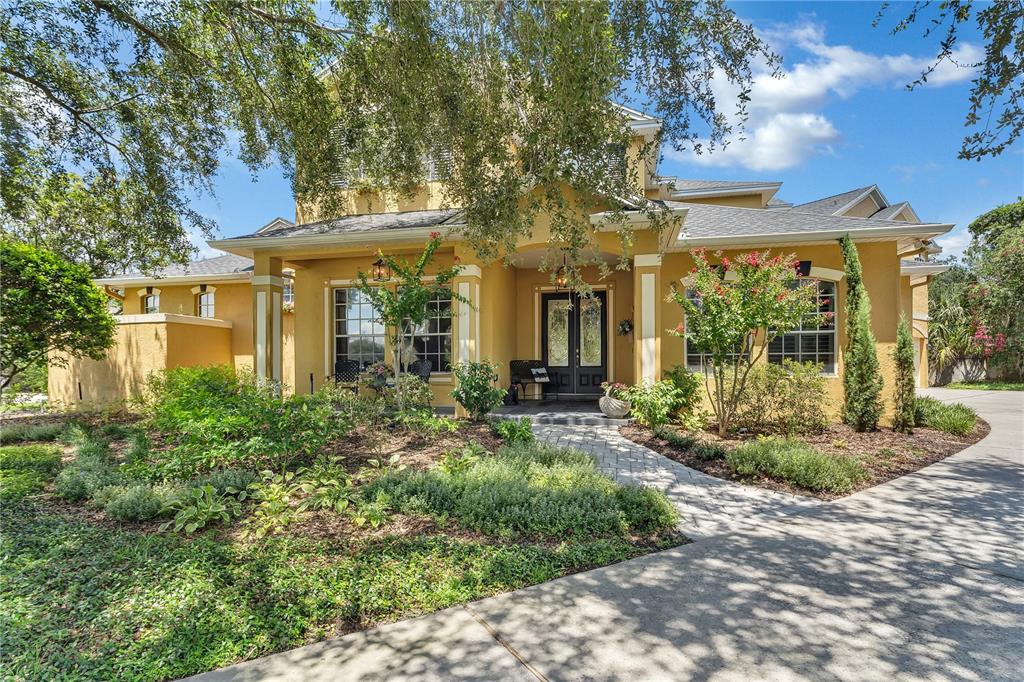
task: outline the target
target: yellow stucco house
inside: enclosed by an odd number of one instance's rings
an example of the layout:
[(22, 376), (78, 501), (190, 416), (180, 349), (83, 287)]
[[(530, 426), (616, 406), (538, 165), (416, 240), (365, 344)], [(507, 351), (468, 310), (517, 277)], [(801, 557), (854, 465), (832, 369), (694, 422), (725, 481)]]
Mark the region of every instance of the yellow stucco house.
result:
[[(952, 229), (952, 224), (923, 222), (907, 202), (891, 203), (874, 184), (797, 206), (778, 200), (779, 182), (699, 181), (660, 176), (653, 161), (643, 170), (630, 211), (635, 231), (630, 268), (601, 279), (597, 267), (586, 271), (595, 297), (583, 301), (553, 285), (551, 273), (537, 270), (548, 247), (548, 231), (541, 220), (533, 237), (520, 241), (512, 265), (481, 261), (460, 237), (461, 210), (443, 206), (438, 186), (430, 181), (411, 199), (395, 200), (346, 189), (347, 215), (327, 217), (298, 201), (296, 223), (279, 218), (251, 234), (209, 242), (225, 255), (166, 270), (153, 277), (129, 274), (96, 281), (123, 304), (115, 346), (104, 361), (78, 360), (50, 370), (50, 400), (70, 405), (118, 401), (138, 392), (148, 372), (177, 365), (229, 363), (283, 383), (290, 391), (307, 392), (331, 380), (338, 365), (391, 359), (387, 338), (374, 310), (352, 287), (359, 271), (370, 271), (377, 252), (417, 254), (433, 230), (446, 236), (434, 265), (449, 265), (456, 257), (464, 267), (452, 286), (471, 304), (434, 300), (435, 317), (414, 343), (418, 357), (432, 361), (430, 380), (438, 406), (453, 406), (451, 363), (484, 359), (496, 363), (507, 387), (511, 360), (539, 360), (550, 369), (560, 398), (595, 396), (604, 380), (630, 383), (661, 378), (663, 371), (684, 363), (696, 371), (702, 366), (700, 353), (666, 331), (683, 321), (680, 307), (666, 299), (671, 284), (684, 287), (692, 262), (689, 251), (700, 246), (730, 255), (753, 249), (795, 254), (819, 290), (822, 312), (836, 312), (832, 328), (793, 329), (768, 348), (767, 362), (781, 362), (783, 358), (823, 363), (835, 409), (841, 398), (845, 313), (842, 260), (837, 240), (848, 233), (859, 248), (887, 392), (893, 387), (891, 355), (900, 313), (912, 319), (918, 354), (919, 384), (927, 385), (927, 287), (929, 278), (945, 268), (927, 260), (940, 250), (930, 240)], [(618, 237), (597, 212), (590, 217), (601, 257), (614, 264), (622, 253)], [(659, 237), (646, 227), (641, 201), (678, 217), (678, 229)], [(657, 130), (658, 120), (627, 110), (628, 121), (638, 141)]]

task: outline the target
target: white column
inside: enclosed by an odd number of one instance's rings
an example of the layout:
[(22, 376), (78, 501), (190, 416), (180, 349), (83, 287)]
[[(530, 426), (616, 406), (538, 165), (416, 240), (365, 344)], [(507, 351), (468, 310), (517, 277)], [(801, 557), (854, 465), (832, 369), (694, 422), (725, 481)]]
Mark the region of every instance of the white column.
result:
[(655, 322), (656, 308), (656, 276), (652, 273), (643, 273), (641, 277), (641, 380), (652, 382), (656, 381), (656, 327)]

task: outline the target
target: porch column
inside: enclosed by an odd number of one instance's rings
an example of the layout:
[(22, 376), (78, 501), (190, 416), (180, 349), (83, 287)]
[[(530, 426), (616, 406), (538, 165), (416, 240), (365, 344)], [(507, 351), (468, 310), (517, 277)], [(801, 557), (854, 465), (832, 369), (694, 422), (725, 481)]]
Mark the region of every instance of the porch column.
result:
[(452, 284), (454, 293), (471, 302), (471, 304), (461, 301), (456, 302), (453, 321), (454, 361), (459, 362), (478, 362), (481, 358), (480, 335), (480, 313), (479, 306), (480, 296), (481, 268), (475, 264), (464, 265)]
[(282, 382), (282, 311), (284, 280), (282, 276), (282, 259), (256, 253), (254, 260), (254, 273), (251, 281), (253, 293), (253, 325), (254, 371), (257, 377), (271, 380), (278, 383)]
[[(477, 264), (468, 264), (463, 266), (459, 274), (452, 282), (453, 292), (471, 303), (453, 300), (452, 334), (453, 338), (453, 363), (476, 362), (481, 361), (480, 318), (480, 286), (482, 271)], [(465, 417), (469, 414), (457, 402), (455, 406), (456, 416)]]
[(661, 296), (662, 285), (661, 262), (662, 258), (660, 254), (639, 254), (634, 257), (634, 375), (636, 383), (657, 381), (661, 375), (661, 358), (660, 354)]

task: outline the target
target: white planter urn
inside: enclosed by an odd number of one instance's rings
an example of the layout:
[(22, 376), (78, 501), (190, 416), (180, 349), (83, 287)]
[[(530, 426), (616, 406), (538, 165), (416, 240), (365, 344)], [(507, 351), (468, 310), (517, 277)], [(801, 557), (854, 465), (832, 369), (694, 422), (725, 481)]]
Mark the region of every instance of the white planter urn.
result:
[(626, 417), (630, 410), (630, 403), (611, 396), (606, 394), (599, 399), (599, 406), (602, 412), (606, 417), (614, 419), (621, 419)]

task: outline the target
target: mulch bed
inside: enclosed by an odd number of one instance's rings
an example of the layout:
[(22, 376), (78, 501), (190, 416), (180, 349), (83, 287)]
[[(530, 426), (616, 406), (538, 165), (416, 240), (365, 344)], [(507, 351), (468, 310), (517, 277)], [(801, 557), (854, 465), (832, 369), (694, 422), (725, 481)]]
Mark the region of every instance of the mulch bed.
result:
[[(979, 441), (989, 433), (989, 425), (979, 418), (973, 432), (965, 436), (957, 436), (926, 427), (916, 427), (913, 434), (903, 434), (884, 429), (869, 433), (858, 433), (846, 424), (834, 424), (821, 434), (799, 437), (800, 440), (823, 452), (838, 456), (859, 459), (868, 473), (868, 478), (850, 492), (866, 489), (920, 469), (954, 454)], [(655, 436), (651, 430), (635, 424), (620, 427), (620, 434), (630, 440), (694, 469), (722, 479), (789, 493), (829, 500), (845, 496), (831, 493), (809, 491), (786, 482), (770, 478), (740, 476), (734, 473), (724, 460), (706, 461)], [(731, 450), (756, 436), (738, 436), (722, 439), (712, 433), (702, 432), (699, 437), (706, 442), (716, 442)]]

